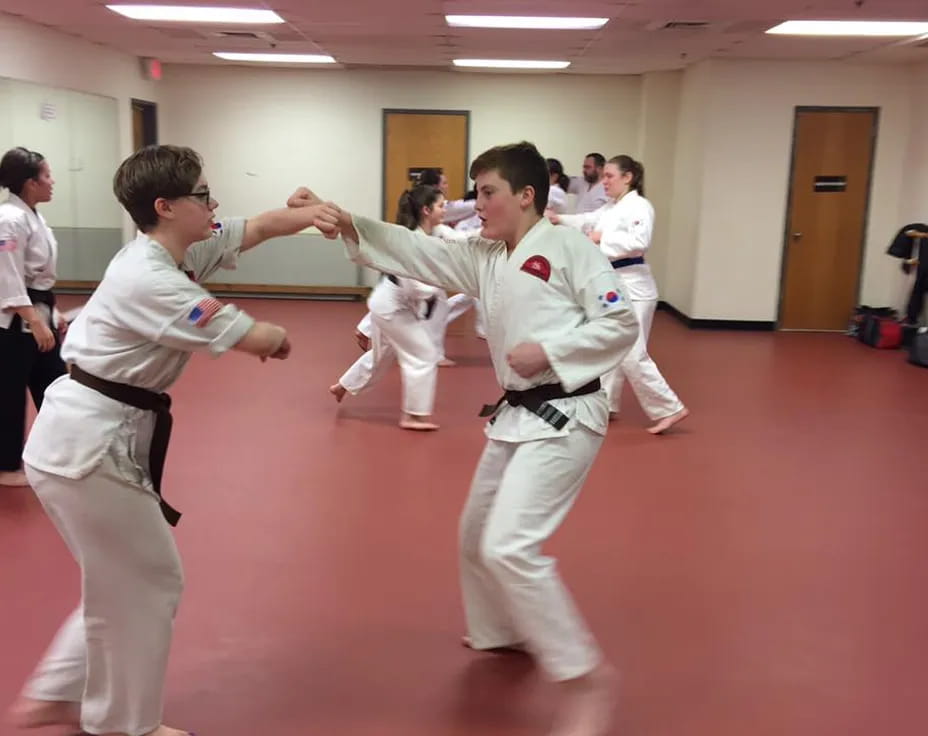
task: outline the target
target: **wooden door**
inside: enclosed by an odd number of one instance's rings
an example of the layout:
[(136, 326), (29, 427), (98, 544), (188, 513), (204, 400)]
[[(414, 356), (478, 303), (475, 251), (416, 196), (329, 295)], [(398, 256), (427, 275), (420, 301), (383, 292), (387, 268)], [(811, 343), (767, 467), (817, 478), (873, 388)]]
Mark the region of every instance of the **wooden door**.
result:
[(382, 216), (386, 221), (394, 222), (399, 197), (410, 185), (410, 173), (426, 168), (442, 168), (449, 181), (449, 199), (462, 198), (467, 188), (469, 112), (460, 111), (408, 111), (384, 110), (383, 134), (384, 138), (383, 207)]
[(133, 99), (131, 103), (133, 131), (133, 150), (138, 150), (144, 146), (157, 144), (157, 107), (155, 103)]
[(858, 297), (877, 118), (876, 110), (820, 110), (798, 109), (795, 121), (790, 200), (788, 209), (779, 323), (780, 329), (832, 331), (845, 330)]

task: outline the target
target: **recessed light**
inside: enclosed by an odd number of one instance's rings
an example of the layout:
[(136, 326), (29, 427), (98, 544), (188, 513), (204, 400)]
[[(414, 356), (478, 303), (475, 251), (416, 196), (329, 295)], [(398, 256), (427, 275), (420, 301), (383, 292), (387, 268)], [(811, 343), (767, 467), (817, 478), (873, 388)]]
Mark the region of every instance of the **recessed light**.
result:
[(567, 61), (523, 60), (501, 60), (479, 59), (455, 59), (453, 62), (454, 66), (461, 67), (499, 68), (518, 69), (544, 69), (546, 70), (567, 68), (571, 62)]
[(275, 63), (329, 64), (336, 63), (333, 57), (325, 55), (271, 53), (220, 52), (213, 52), (213, 55), (224, 60)]
[(767, 34), (794, 35), (841, 36), (916, 36), (928, 34), (928, 22), (886, 21), (786, 21), (774, 27), (767, 30)]
[(445, 15), (446, 21), (449, 26), (460, 27), (483, 28), (528, 29), (573, 30), (597, 29), (601, 28), (608, 22), (609, 18), (574, 17), (503, 16), (489, 15)]
[(262, 9), (213, 7), (171, 6), (161, 5), (106, 5), (108, 9), (131, 19), (140, 20), (183, 22), (216, 23), (276, 24), (286, 22), (273, 10)]

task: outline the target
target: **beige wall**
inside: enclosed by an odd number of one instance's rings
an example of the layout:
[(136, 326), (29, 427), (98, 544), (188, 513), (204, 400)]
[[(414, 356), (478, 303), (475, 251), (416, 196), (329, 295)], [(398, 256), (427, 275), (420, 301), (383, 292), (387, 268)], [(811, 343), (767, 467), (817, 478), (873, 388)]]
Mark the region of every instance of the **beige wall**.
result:
[(697, 257), (699, 252), (705, 170), (705, 144), (709, 137), (708, 126), (710, 89), (710, 79), (708, 67), (700, 65), (686, 71), (682, 81), (673, 172), (673, 208), (663, 216), (671, 237), (666, 247), (665, 263), (659, 285), (663, 298), (685, 314), (692, 315)]
[[(674, 208), (676, 147), (683, 75), (680, 71), (650, 73), (643, 76), (640, 121), (638, 138), (640, 152), (636, 155), (646, 164), (645, 193), (654, 206), (656, 213), (656, 224), (648, 256), (652, 269), (659, 283), (665, 283), (670, 239), (670, 215)], [(633, 153), (630, 151), (619, 151), (614, 153)]]
[(161, 112), (163, 142), (185, 143), (199, 150), (207, 160), (208, 173), (224, 209), (241, 213), (278, 205), (295, 186), (305, 184), (351, 208), (378, 217), (381, 210), (382, 108), (470, 110), (471, 114), (471, 157), (496, 144), (526, 139), (535, 143), (545, 156), (560, 158), (569, 172), (578, 174), (585, 154), (591, 150), (637, 149), (640, 77), (580, 77), (424, 72), (331, 71), (260, 69), (242, 67), (166, 66)]
[[(909, 75), (892, 66), (826, 63), (710, 61), (686, 71), (701, 99), (692, 103), (703, 112), (704, 133), (700, 139), (684, 129), (681, 134), (697, 151), (680, 151), (677, 173), (684, 179), (690, 162), (702, 168), (702, 185), (697, 228), (693, 228), (692, 216), (676, 196), (674, 216), (682, 221), (675, 231), (685, 238), (690, 230), (698, 231), (696, 269), (688, 315), (698, 318), (719, 319), (773, 320), (777, 317), (784, 225), (788, 194), (794, 107), (807, 105), (880, 107), (880, 119), (860, 297), (864, 302), (884, 304), (896, 301), (898, 289), (897, 264), (883, 252), (899, 225), (904, 165), (910, 141), (912, 88)], [(680, 265), (670, 263), (671, 281), (684, 280), (691, 267), (688, 261)]]

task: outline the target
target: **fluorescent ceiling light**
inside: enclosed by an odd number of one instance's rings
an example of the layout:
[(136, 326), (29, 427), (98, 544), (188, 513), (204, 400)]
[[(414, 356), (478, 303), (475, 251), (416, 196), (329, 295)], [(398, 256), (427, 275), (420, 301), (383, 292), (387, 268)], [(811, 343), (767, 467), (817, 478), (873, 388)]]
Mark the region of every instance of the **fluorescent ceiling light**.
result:
[(916, 36), (928, 34), (928, 22), (882, 21), (786, 21), (781, 24), (767, 30), (767, 34), (798, 35), (839, 36)]
[(514, 60), (465, 59), (456, 59), (452, 61), (455, 67), (465, 67), (499, 68), (522, 69), (563, 69), (568, 67), (571, 62), (567, 61)]
[(106, 5), (107, 8), (126, 17), (137, 20), (213, 23), (279, 24), (285, 21), (273, 10), (242, 8), (203, 7), (155, 5)]
[(245, 61), (275, 63), (294, 63), (317, 64), (327, 64), (336, 63), (334, 58), (327, 55), (260, 53), (218, 52), (213, 52), (213, 55), (222, 59), (234, 61)]
[(559, 30), (572, 30), (595, 29), (601, 28), (608, 22), (609, 18), (573, 17), (550, 17), (478, 15), (445, 15), (448, 26), (479, 28), (538, 29)]

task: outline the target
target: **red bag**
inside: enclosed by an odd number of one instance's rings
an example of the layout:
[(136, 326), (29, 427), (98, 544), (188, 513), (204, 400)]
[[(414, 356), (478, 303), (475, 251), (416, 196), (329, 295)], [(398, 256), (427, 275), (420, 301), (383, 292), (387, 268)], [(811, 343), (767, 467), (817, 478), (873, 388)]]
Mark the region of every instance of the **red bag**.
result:
[(903, 326), (898, 320), (874, 315), (864, 315), (858, 335), (861, 342), (869, 346), (880, 349), (897, 349), (901, 347), (903, 340)]

